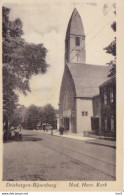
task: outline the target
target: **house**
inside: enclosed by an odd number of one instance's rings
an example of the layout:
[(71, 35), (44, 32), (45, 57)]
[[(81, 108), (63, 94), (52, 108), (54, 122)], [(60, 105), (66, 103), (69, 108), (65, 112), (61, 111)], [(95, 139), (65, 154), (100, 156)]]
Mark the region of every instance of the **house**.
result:
[(110, 78), (105, 82), (101, 85), (100, 86), (100, 91), (101, 107), (101, 135), (111, 137), (116, 137), (116, 80), (115, 76), (114, 76)]

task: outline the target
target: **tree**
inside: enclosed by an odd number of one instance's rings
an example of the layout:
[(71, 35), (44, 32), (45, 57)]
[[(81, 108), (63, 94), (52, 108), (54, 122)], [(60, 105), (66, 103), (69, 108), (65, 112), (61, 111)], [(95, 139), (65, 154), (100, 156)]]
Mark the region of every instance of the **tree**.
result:
[(50, 104), (48, 104), (44, 106), (43, 109), (43, 119), (42, 119), (44, 123), (49, 124), (55, 125), (54, 124), (54, 123), (56, 119), (56, 112), (52, 105)]
[(26, 109), (23, 122), (23, 127), (27, 129), (36, 129), (39, 122), (41, 123), (39, 124), (43, 124), (44, 123), (53, 125), (55, 124), (56, 116), (56, 110), (51, 106), (53, 105), (48, 104), (43, 107), (38, 107), (34, 105), (31, 105)]
[[(108, 63), (107, 64), (111, 67), (110, 72), (108, 76), (109, 77), (113, 77), (111, 76), (116, 75), (116, 36), (115, 39), (105, 48), (103, 49), (106, 50), (106, 53), (112, 54), (114, 57), (115, 58)], [(116, 22), (112, 22), (114, 23), (111, 25), (111, 27), (115, 33), (116, 29)]]
[(15, 21), (10, 21), (9, 18), (10, 9), (3, 7), (2, 14), (3, 24), (2, 22), (2, 27), (3, 45), (2, 43), (3, 51), (3, 105), (4, 115), (8, 117), (9, 118), (15, 108), (17, 107), (18, 103), (18, 97), (16, 93), (17, 89), (21, 92), (26, 95), (28, 90), (30, 93), (29, 81), (32, 75), (42, 74), (46, 73), (48, 66), (46, 62), (46, 58), (47, 50), (44, 46), (43, 44), (32, 44), (26, 43), (24, 39), (22, 39), (23, 31), (22, 29), (23, 25), (20, 19), (17, 18)]
[(27, 109), (25, 113), (24, 123), (24, 127), (27, 129), (33, 130), (31, 129), (37, 129), (37, 125), (40, 118), (39, 119), (39, 114), (38, 107), (34, 105), (30, 105)]
[(9, 122), (10, 126), (18, 126), (19, 124), (23, 125), (24, 118), (26, 110), (26, 107), (22, 105), (20, 106), (14, 110), (9, 119)]

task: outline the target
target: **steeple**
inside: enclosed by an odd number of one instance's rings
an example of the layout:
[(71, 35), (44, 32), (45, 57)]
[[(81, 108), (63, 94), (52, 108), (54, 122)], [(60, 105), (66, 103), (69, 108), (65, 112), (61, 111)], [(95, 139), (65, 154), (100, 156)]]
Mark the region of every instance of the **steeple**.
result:
[(65, 61), (69, 63), (85, 63), (86, 54), (85, 53), (85, 37), (83, 24), (80, 16), (76, 8), (74, 8), (73, 12), (69, 21), (69, 22), (66, 33), (65, 46)]
[(66, 36), (71, 35), (71, 34), (74, 35), (86, 36), (84, 34), (84, 29), (82, 21), (80, 16), (76, 8), (74, 8), (73, 12), (69, 21), (68, 27), (66, 32)]

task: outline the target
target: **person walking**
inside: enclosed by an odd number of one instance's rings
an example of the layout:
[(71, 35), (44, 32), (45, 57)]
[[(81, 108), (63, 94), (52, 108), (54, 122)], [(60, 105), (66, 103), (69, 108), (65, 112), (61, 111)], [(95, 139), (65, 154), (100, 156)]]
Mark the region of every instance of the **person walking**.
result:
[(51, 125), (51, 135), (53, 135), (53, 127)]
[(63, 135), (64, 130), (63, 126), (60, 126), (59, 131), (60, 131), (60, 135)]

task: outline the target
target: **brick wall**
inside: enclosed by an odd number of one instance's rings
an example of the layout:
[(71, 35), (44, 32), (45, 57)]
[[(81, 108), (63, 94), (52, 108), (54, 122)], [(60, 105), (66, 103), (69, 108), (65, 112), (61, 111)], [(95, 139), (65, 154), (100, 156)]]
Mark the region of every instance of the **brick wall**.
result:
[(101, 133), (102, 135), (116, 137), (116, 82), (115, 77), (109, 80), (109, 81), (105, 83), (101, 86), (100, 87), (100, 91), (101, 107), (101, 127), (102, 131)]

